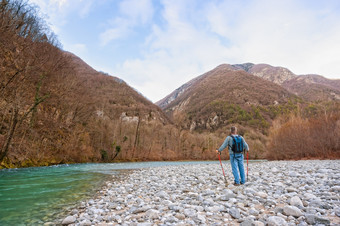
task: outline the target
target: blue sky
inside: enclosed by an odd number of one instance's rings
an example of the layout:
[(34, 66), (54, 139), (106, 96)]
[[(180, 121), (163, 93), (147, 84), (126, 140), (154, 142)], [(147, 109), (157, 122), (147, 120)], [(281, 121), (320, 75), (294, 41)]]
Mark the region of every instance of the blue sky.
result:
[(284, 0), (280, 1), (266, 0), (209, 0), (85, 0), (28, 0), (40, 7), (42, 13), (62, 44), (64, 50), (73, 52), (98, 71), (102, 71), (121, 78), (153, 102), (158, 101), (187, 81), (204, 73), (223, 63), (233, 64), (250, 62), (255, 63), (265, 63), (275, 66), (286, 67), (296, 74), (320, 74), (328, 78), (340, 78), (340, 0)]

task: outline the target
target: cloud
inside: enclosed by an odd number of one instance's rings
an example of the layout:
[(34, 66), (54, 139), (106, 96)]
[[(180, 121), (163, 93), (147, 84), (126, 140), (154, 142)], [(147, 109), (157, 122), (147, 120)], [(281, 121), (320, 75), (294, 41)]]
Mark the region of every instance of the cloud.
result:
[(122, 1), (119, 5), (119, 10), (118, 15), (109, 21), (108, 22), (108, 27), (99, 35), (99, 39), (102, 46), (106, 45), (112, 41), (126, 37), (133, 32), (133, 29), (138, 26), (143, 25), (151, 21), (154, 11), (152, 0), (128, 0)]
[[(338, 55), (340, 51), (340, 1), (330, 0), (321, 1), (307, 0), (287, 0), (283, 1), (261, 0), (244, 0), (240, 1), (226, 0), (163, 0), (159, 1), (143, 0), (107, 1), (100, 6), (99, 1), (94, 4), (94, 0), (30, 0), (39, 3), (54, 20), (53, 26), (62, 30), (62, 24), (71, 18), (75, 21), (85, 16), (96, 16), (95, 20), (105, 18), (98, 15), (105, 5), (106, 18), (101, 26), (95, 23), (89, 24), (88, 31), (93, 31), (105, 27), (100, 31), (89, 35), (90, 44), (85, 39), (80, 41), (82, 44), (63, 43), (63, 45), (82, 53), (95, 49), (108, 55), (95, 55), (96, 59), (105, 57), (106, 61), (97, 62), (96, 69), (107, 71), (123, 79), (153, 101), (159, 100), (184, 83), (197, 76), (206, 72), (223, 63), (243, 63), (247, 62), (262, 63), (286, 67), (297, 74), (317, 73), (329, 77), (333, 75), (339, 79), (340, 73), (340, 64)], [(108, 10), (111, 14), (109, 21), (107, 18)], [(99, 43), (92, 43), (97, 38)], [(72, 17), (75, 13), (77, 18)]]
[(86, 55), (88, 53), (88, 49), (86, 45), (87, 44), (79, 43), (75, 43), (77, 44), (66, 45), (65, 48), (66, 49), (71, 52), (79, 56), (84, 55)]
[(40, 7), (41, 11), (47, 16), (47, 21), (51, 24), (52, 29), (57, 33), (60, 31), (62, 26), (67, 23), (70, 15), (77, 15), (81, 18), (86, 17), (90, 12), (95, 0), (29, 0), (30, 2), (35, 4)]
[[(215, 67), (219, 64), (232, 61), (236, 57), (240, 57), (237, 47), (225, 45), (223, 44), (224, 40), (208, 31), (205, 27), (197, 26), (195, 21), (191, 20), (196, 18), (190, 16), (187, 11), (188, 6), (186, 2), (180, 1), (164, 1), (163, 10), (161, 14), (164, 24), (154, 24), (149, 35), (146, 39), (143, 51), (144, 53), (143, 58), (129, 59), (114, 69), (121, 75), (128, 77), (127, 82), (138, 89), (149, 98), (153, 101), (159, 100), (184, 83), (197, 76)], [(148, 82), (153, 80), (153, 83)]]
[(340, 13), (332, 2), (328, 4), (309, 4), (311, 1), (278, 1), (260, 0), (258, 1), (243, 1), (242, 3), (233, 1), (211, 1), (207, 2), (187, 1), (162, 1), (162, 10), (159, 14), (161, 23), (153, 23), (151, 31), (145, 40), (142, 57), (127, 59), (114, 69), (119, 74), (127, 78), (128, 83), (137, 88), (153, 101), (157, 101), (187, 81), (223, 63), (243, 63), (248, 62), (269, 64), (286, 67), (298, 74), (315, 73), (323, 74), (336, 73), (340, 74), (338, 56), (340, 49), (340, 22)]
[(231, 18), (228, 13), (224, 14), (220, 12), (227, 12), (230, 5), (221, 4), (212, 6), (208, 15), (208, 20), (213, 31), (222, 36), (229, 39), (234, 46), (238, 46), (243, 55), (242, 60), (257, 63), (261, 62), (288, 67), (296, 73), (300, 74), (314, 71), (314, 73), (323, 73), (319, 66), (335, 57), (334, 52), (340, 51), (340, 43), (335, 41), (340, 39), (339, 28), (339, 11), (332, 5), (323, 4), (311, 6), (309, 1), (270, 1), (261, 0), (263, 1), (255, 1), (243, 6), (242, 10)]

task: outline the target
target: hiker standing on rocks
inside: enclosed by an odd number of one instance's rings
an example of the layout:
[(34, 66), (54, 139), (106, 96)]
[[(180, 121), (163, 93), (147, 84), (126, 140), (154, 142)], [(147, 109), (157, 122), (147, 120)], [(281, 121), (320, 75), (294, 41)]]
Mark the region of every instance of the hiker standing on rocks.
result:
[[(237, 134), (237, 128), (233, 125), (230, 130), (231, 130), (231, 135), (227, 136), (225, 140), (221, 146), (216, 152), (221, 155), (221, 151), (228, 147), (232, 171), (234, 178), (234, 186), (238, 186), (245, 183), (244, 159), (243, 152), (244, 150), (249, 151), (249, 148), (243, 137)], [(241, 182), (240, 180), (241, 177)]]

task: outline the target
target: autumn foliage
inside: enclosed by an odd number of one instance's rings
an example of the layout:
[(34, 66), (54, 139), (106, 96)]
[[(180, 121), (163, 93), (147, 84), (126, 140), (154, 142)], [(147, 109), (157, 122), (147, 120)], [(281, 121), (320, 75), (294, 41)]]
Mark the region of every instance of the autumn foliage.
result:
[(45, 25), (43, 20), (37, 16), (37, 10), (26, 1), (22, 0), (7, 0), (0, 3), (0, 147), (0, 162), (3, 167), (37, 166), (64, 163), (156, 160), (209, 159), (216, 157), (212, 151), (217, 145), (219, 138), (212, 134), (191, 134), (189, 131), (178, 129), (159, 108), (118, 78), (96, 71), (72, 54), (61, 50), (54, 36)]
[(268, 158), (275, 160), (292, 159), (315, 158), (340, 158), (340, 110), (330, 112), (326, 112), (310, 118), (304, 118), (300, 115), (291, 115), (287, 121), (279, 119), (274, 122), (269, 134), (268, 153)]
[[(320, 114), (320, 105), (311, 105), (305, 108), (306, 112), (305, 116), (296, 116), (300, 99), (281, 87), (242, 72), (233, 73), (225, 67), (217, 68), (207, 80), (193, 86), (191, 93), (185, 93), (166, 110), (171, 119), (158, 107), (145, 98), (123, 81), (118, 78), (96, 71), (74, 55), (62, 50), (54, 35), (37, 15), (37, 10), (25, 0), (0, 0), (0, 167), (19, 167), (47, 165), (64, 163), (161, 160), (218, 160), (214, 150), (220, 146), (227, 135), (231, 125), (236, 125), (250, 146), (249, 156), (253, 159), (264, 158), (267, 148), (269, 159), (291, 159), (315, 157), (339, 158), (340, 117), (339, 109)], [(296, 115), (287, 119), (288, 114)], [(223, 159), (229, 158), (224, 154)]]

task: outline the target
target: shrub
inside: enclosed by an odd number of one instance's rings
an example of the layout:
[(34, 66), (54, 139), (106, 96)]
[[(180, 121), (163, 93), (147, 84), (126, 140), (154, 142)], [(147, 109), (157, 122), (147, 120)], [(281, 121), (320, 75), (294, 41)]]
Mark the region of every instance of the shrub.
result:
[(330, 112), (332, 113), (321, 114), (314, 118), (304, 119), (300, 116), (292, 116), (285, 122), (280, 121), (280, 119), (274, 121), (269, 133), (268, 154), (268, 159), (276, 160), (287, 159), (318, 158), (340, 158), (340, 112)]

